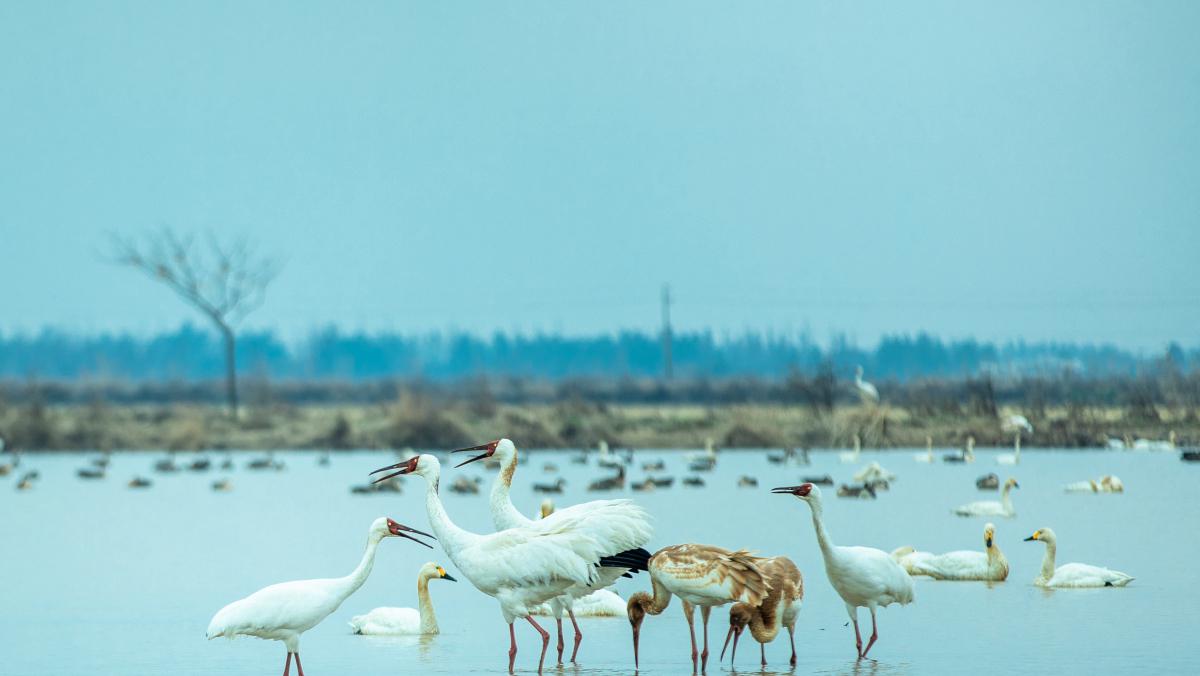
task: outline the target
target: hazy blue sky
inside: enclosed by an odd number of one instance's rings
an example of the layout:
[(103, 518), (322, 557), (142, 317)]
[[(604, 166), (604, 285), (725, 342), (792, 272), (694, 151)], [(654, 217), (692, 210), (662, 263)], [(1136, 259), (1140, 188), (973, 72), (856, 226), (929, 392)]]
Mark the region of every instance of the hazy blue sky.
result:
[(250, 235), (287, 262), (264, 308), (249, 321), (295, 336), (330, 320), (350, 329), (558, 330), (576, 333), (657, 326), (659, 285), (675, 287), (677, 324), (684, 328), (809, 330), (821, 341), (838, 329), (868, 344), (884, 333), (927, 329), (946, 336), (1113, 341), (1137, 348), (1200, 340), (1200, 2), (1091, 2), (336, 3), (2, 3), (0, 11), (0, 329), (161, 330), (193, 315), (166, 291), (98, 259), (108, 231), (137, 232), (164, 225)]

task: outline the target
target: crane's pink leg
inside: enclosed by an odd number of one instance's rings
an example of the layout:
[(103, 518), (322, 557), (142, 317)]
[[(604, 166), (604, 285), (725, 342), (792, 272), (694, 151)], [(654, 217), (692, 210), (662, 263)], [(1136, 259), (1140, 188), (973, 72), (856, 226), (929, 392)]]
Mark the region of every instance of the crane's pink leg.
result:
[(701, 654), (701, 671), (706, 672), (707, 659), (709, 655), (708, 638), (708, 632), (707, 628), (711, 610), (711, 606), (702, 606), (701, 611), (703, 625), (704, 637), (703, 650)]
[(789, 626), (788, 629), (791, 646), (792, 654), (791, 652), (790, 666), (795, 667), (797, 663), (797, 656), (795, 648), (794, 635), (794, 626)]
[(290, 666), (292, 657), (292, 653), (289, 651), (287, 654), (287, 658), (285, 664), (285, 669), (282, 676), (288, 676), (290, 671)]
[(515, 639), (515, 630), (512, 622), (509, 623), (510, 635), (509, 664), (509, 673), (512, 674), (514, 670), (514, 663), (517, 652), (517, 647)]
[(578, 650), (583, 637), (575, 616), (572, 609), (568, 609), (568, 614), (573, 626), (575, 632), (574, 647), (570, 662), (575, 663)]
[(563, 627), (562, 618), (560, 617), (556, 617), (557, 633), (557, 660), (558, 664), (562, 664), (562, 657), (564, 649)]
[(697, 673), (698, 659), (698, 653), (696, 639), (694, 629), (694, 617), (693, 606), (687, 602), (683, 602), (682, 608), (689, 626), (689, 630), (691, 641), (691, 656), (693, 664), (693, 673)]
[(304, 674), (300, 659), (298, 651), (295, 655), (295, 660), (297, 665), (298, 671), (298, 676), (304, 676)]
[(542, 640), (542, 649), (539, 663), (538, 672), (541, 673), (543, 669), (544, 660), (549, 644), (549, 633), (542, 628), (531, 615), (526, 617), (527, 621), (541, 634)]
[(876, 622), (876, 617), (875, 608), (871, 608), (872, 626), (872, 634), (866, 647), (862, 652), (862, 657), (865, 658), (871, 648), (878, 638)]
[(857, 613), (855, 607), (847, 605), (848, 612), (854, 626), (856, 638), (856, 646), (858, 658), (862, 659), (863, 655), (862, 646), (862, 641), (858, 623), (857, 620)]

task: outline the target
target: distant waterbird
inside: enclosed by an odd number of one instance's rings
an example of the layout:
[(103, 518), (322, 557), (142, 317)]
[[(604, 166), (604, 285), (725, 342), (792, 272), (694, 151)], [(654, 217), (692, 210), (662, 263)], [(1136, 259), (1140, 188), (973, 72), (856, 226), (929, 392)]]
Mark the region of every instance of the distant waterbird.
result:
[(953, 513), (959, 516), (969, 517), (982, 516), (997, 516), (1007, 518), (1015, 517), (1015, 510), (1012, 503), (1010, 493), (1013, 488), (1021, 488), (1015, 478), (1009, 478), (1005, 482), (1001, 492), (1001, 501), (978, 501), (962, 505), (953, 509)]
[(855, 383), (855, 388), (863, 402), (869, 404), (877, 404), (880, 400), (879, 392), (875, 386), (869, 382), (863, 380), (864, 371), (862, 365), (856, 367)]

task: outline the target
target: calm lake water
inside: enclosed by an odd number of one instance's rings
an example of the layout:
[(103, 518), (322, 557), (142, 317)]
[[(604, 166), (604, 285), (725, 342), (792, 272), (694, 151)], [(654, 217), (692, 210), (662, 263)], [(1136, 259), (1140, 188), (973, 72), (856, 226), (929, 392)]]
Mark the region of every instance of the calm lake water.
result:
[[(917, 464), (912, 451), (864, 452), (860, 465), (843, 465), (835, 452), (813, 452), (811, 467), (771, 465), (764, 452), (724, 451), (705, 488), (676, 488), (633, 494), (657, 519), (651, 550), (681, 542), (702, 542), (792, 557), (805, 575), (806, 596), (797, 627), (798, 673), (881, 674), (1194, 672), (1192, 653), (1200, 604), (1197, 482), (1200, 467), (1181, 464), (1176, 453), (1024, 451), (1020, 467), (998, 468), (992, 451), (981, 450), (974, 465)], [(85, 482), (74, 475), (87, 459), (68, 455), (25, 456), (22, 469), (38, 469), (43, 477), (32, 491), (16, 492), (11, 474), (0, 489), (0, 582), (0, 674), (281, 674), (283, 645), (251, 638), (205, 641), (205, 628), (216, 609), (265, 585), (286, 580), (345, 575), (357, 564), (370, 522), (382, 514), (427, 531), (421, 479), (408, 479), (403, 494), (352, 495), (348, 489), (377, 467), (394, 462), (392, 453), (342, 453), (320, 468), (313, 453), (276, 454), (288, 465), (283, 472), (254, 473), (243, 469), (251, 454), (235, 454), (236, 471), (158, 475), (150, 471), (157, 454), (114, 454), (107, 479)], [(891, 549), (907, 543), (932, 552), (981, 548), (983, 520), (954, 517), (949, 510), (959, 504), (998, 495), (975, 490), (974, 478), (989, 471), (1018, 478), (1015, 519), (997, 520), (997, 542), (1011, 562), (1010, 580), (1001, 584), (917, 580), (916, 603), (882, 610), (875, 660), (857, 663), (844, 607), (826, 579), (806, 505), (794, 498), (769, 495), (770, 486), (797, 483), (801, 475), (831, 473), (839, 482), (873, 459), (900, 477), (876, 502), (836, 498), (826, 489), (826, 522), (834, 542)], [(456, 573), (447, 557), (404, 540), (388, 539), (382, 544), (373, 575), (361, 590), (300, 642), (309, 676), (341, 674), (506, 673), (508, 636), (495, 602), (464, 582), (430, 584), (442, 634), (428, 639), (351, 636), (346, 620), (379, 605), (416, 606), (415, 573), (423, 562), (434, 559)], [(1044, 545), (1021, 541), (1042, 525), (1054, 528), (1059, 536), (1059, 564), (1074, 561), (1116, 568), (1137, 577), (1127, 589), (1045, 591), (1033, 586)], [(629, 626), (625, 619), (584, 619), (580, 666), (562, 669), (565, 674), (632, 674)], [(676, 600), (662, 616), (647, 618), (643, 631), (642, 674), (690, 673), (688, 634)], [(587, 481), (609, 471), (570, 463), (566, 452), (534, 452), (517, 473), (513, 500), (530, 515), (542, 500), (528, 486), (555, 476), (542, 470), (543, 462), (555, 462), (569, 484), (560, 506), (603, 496), (584, 491)], [(465, 528), (490, 530), (485, 493), (463, 497), (445, 491), (449, 513)], [(1062, 484), (1112, 473), (1125, 481), (1124, 495), (1065, 495)], [(518, 626), (517, 672), (535, 672), (539, 642), (531, 627)], [(715, 659), (727, 626), (727, 609), (712, 612), (710, 674), (730, 671)], [(767, 647), (768, 673), (788, 673), (786, 634)], [(668, 473), (681, 477), (685, 463), (679, 452), (642, 451), (635, 460), (665, 459)], [(757, 648), (747, 634), (739, 652), (738, 672), (759, 674)], [(650, 586), (644, 573), (617, 586), (622, 597)], [(149, 489), (129, 490), (124, 484), (137, 473), (155, 480)], [(230, 493), (213, 493), (210, 482), (228, 474), (235, 485)], [(446, 472), (445, 486), (459, 473), (485, 475), (481, 463)], [(742, 474), (758, 477), (759, 489), (738, 489), (735, 481)]]

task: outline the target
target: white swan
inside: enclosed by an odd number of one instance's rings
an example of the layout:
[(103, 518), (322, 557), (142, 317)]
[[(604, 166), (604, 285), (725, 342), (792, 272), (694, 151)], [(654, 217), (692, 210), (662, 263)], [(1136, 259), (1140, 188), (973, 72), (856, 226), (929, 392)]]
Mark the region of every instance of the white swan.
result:
[(932, 437), (927, 435), (926, 439), (927, 451), (924, 453), (918, 453), (913, 456), (915, 461), (921, 463), (933, 463), (935, 460), (933, 452)]
[(841, 462), (846, 464), (851, 463), (858, 463), (861, 455), (861, 441), (859, 435), (855, 434), (853, 437), (854, 450), (850, 452), (840, 452), (839, 457)]
[(883, 468), (878, 462), (871, 462), (856, 473), (853, 477), (854, 481), (862, 483), (890, 482), (896, 480), (896, 475)]
[(893, 552), (893, 556), (910, 575), (924, 575), (940, 580), (969, 580), (1002, 581), (1007, 578), (1009, 571), (1008, 561), (994, 541), (995, 527), (992, 523), (987, 523), (984, 528), (985, 552), (969, 550), (955, 551), (937, 555), (926, 552), (913, 551), (911, 547), (901, 548)]
[(1080, 563), (1071, 563), (1055, 568), (1056, 546), (1056, 535), (1051, 528), (1040, 528), (1024, 541), (1041, 541), (1045, 543), (1046, 549), (1041, 570), (1033, 584), (1044, 587), (1065, 588), (1117, 587), (1124, 587), (1135, 578), (1125, 573)]
[[(1010, 454), (1001, 454), (997, 456), (996, 460), (998, 464), (1005, 465), (1016, 465), (1020, 463), (1021, 439), (1022, 430), (1027, 429), (1028, 433), (1032, 433), (1032, 427), (1023, 416), (1010, 416), (1008, 427), (1015, 428), (1014, 439), (1014, 453)], [(1024, 426), (1012, 423), (1017, 419), (1024, 422)]]
[(1169, 434), (1168, 440), (1164, 441), (1154, 440), (1149, 440), (1142, 438), (1135, 440), (1132, 445), (1132, 450), (1143, 451), (1173, 451), (1176, 447), (1176, 433), (1172, 430)]
[(430, 562), (423, 565), (419, 571), (417, 584), (418, 598), (418, 609), (385, 607), (376, 608), (363, 615), (353, 617), (349, 622), (354, 634), (369, 635), (390, 635), (435, 634), (440, 633), (428, 590), (428, 580), (433, 579), (444, 579), (452, 582), (456, 580), (437, 564)]
[(1011, 518), (1016, 515), (1011, 501), (1010, 492), (1012, 488), (1020, 488), (1015, 478), (1009, 478), (1002, 487), (1001, 501), (978, 501), (962, 505), (954, 509), (953, 513), (960, 516), (996, 516)]
[(1119, 478), (1114, 475), (1105, 475), (1096, 480), (1090, 480), (1071, 483), (1064, 486), (1065, 492), (1117, 493), (1123, 492), (1123, 484)]
[[(614, 592), (607, 589), (601, 589), (572, 601), (572, 611), (578, 617), (582, 616), (599, 617), (626, 617), (627, 611), (627, 602)], [(554, 616), (555, 614), (549, 603), (534, 607), (532, 614), (539, 616)]]

